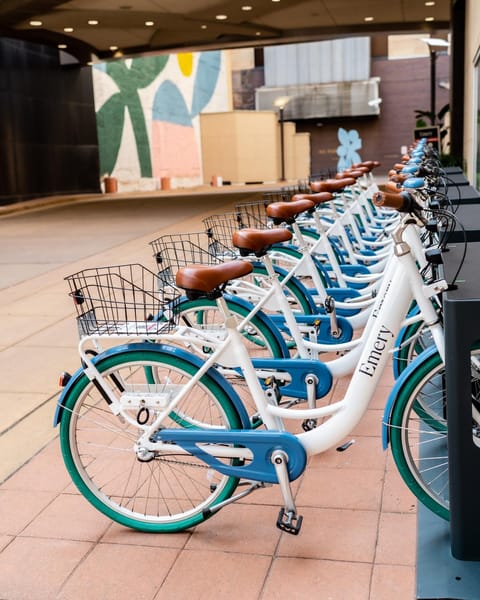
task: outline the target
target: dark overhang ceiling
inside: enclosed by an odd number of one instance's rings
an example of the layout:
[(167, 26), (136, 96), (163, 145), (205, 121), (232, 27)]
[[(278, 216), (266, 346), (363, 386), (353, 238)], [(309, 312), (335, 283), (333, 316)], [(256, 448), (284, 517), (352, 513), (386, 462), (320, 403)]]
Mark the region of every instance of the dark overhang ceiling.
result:
[(376, 31), (426, 31), (448, 29), (450, 25), (450, 0), (347, 0), (144, 0), (0, 0), (0, 36), (18, 38), (54, 45), (66, 45), (66, 51), (83, 63), (93, 60), (155, 53), (257, 46), (317, 40), (335, 36), (367, 34)]

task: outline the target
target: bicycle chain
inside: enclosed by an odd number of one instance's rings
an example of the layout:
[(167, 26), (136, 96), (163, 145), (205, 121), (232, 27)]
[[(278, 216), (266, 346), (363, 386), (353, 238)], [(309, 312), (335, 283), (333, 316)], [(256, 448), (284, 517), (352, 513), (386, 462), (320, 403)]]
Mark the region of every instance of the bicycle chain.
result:
[(161, 460), (168, 463), (177, 464), (184, 466), (189, 466), (196, 467), (202, 469), (207, 469), (212, 468), (207, 465), (182, 461), (167, 458), (162, 456), (157, 456), (159, 457), (155, 457), (155, 460)]

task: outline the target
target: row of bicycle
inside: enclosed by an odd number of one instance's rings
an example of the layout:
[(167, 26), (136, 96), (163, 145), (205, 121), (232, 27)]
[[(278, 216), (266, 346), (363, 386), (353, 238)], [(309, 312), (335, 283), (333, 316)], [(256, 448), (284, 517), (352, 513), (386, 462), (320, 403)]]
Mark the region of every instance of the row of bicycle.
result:
[[(449, 285), (440, 275), (441, 250), (453, 218), (445, 207), (442, 173), (433, 149), (421, 140), (395, 167), (385, 191), (379, 191), (372, 171), (379, 164), (368, 160), (330, 179), (310, 183), (310, 190), (283, 190), (281, 199), (266, 195), (263, 201), (239, 204), (233, 212), (205, 218), (203, 231), (161, 237), (151, 242), (156, 268), (135, 264), (88, 269), (67, 277), (77, 310), (81, 367), (72, 376), (65, 374), (55, 417), (66, 467), (79, 490), (97, 509), (121, 524), (144, 531), (175, 532), (197, 525), (227, 505), (267, 485), (279, 485), (282, 503), (276, 523), (281, 530), (297, 535), (302, 523), (290, 486), (304, 471), (309, 457), (343, 444), (368, 408), (382, 374), (392, 357), (396, 382), (386, 402), (382, 426), (384, 447), (390, 446), (400, 474), (419, 501), (444, 518), (449, 518), (449, 507), (444, 368), (444, 339), (441, 296)], [(332, 401), (330, 392), (337, 377), (352, 375), (343, 399)], [(478, 415), (472, 402), (472, 419)]]

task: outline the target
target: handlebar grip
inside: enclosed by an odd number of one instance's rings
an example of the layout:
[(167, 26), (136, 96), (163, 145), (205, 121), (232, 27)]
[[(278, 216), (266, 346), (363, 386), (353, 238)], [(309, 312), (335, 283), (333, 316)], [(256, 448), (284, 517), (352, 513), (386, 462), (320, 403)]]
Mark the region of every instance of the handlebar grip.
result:
[(388, 181), (384, 184), (384, 188), (383, 191), (392, 193), (396, 194), (400, 193), (401, 189), (400, 188), (402, 187), (401, 182), (397, 182), (393, 179)]
[(391, 192), (385, 192), (379, 191), (374, 194), (372, 200), (375, 205), (381, 207), (386, 207), (398, 210), (400, 212), (409, 212), (412, 206), (412, 201), (410, 195), (406, 192), (395, 193)]
[(401, 173), (399, 173), (393, 172), (395, 173), (390, 176), (390, 181), (392, 181), (396, 183), (400, 183), (400, 184), (407, 180), (409, 177), (409, 175)]

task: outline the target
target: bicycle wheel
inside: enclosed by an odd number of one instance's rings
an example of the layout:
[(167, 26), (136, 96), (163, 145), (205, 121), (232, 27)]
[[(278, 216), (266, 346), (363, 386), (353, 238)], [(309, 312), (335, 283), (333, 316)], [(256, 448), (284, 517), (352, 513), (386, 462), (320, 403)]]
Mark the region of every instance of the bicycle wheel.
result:
[[(393, 456), (398, 469), (404, 481), (420, 502), (444, 519), (449, 520), (449, 492), (446, 407), (445, 396), (445, 367), (438, 353), (433, 353), (425, 359), (419, 358), (419, 366), (412, 370), (399, 391), (390, 419), (390, 439)], [(435, 419), (425, 418), (425, 414), (419, 407), (429, 406)]]
[[(303, 256), (302, 252), (292, 245), (282, 245), (273, 245), (269, 253), (271, 256), (273, 264), (282, 268), (288, 272), (294, 268), (298, 269), (295, 276), (303, 283), (305, 287), (314, 289), (314, 284), (308, 269), (305, 265), (299, 268), (298, 263), (302, 260)], [(321, 264), (316, 258), (312, 256), (316, 272), (319, 276), (321, 282), (324, 287), (329, 287), (332, 283), (321, 266)]]
[[(139, 530), (154, 532), (174, 532), (186, 529), (204, 521), (207, 517), (204, 511), (231, 496), (238, 483), (238, 478), (221, 475), (193, 456), (184, 454), (151, 456), (148, 463), (138, 459), (134, 447), (145, 426), (153, 421), (161, 407), (173, 399), (198, 370), (198, 365), (157, 347), (151, 350), (127, 349), (96, 360), (96, 367), (109, 384), (122, 405), (120, 415), (114, 415), (96, 385), (82, 374), (70, 389), (64, 404), (60, 432), (61, 447), (66, 466), (75, 484), (87, 500), (104, 514), (123, 525)], [(239, 413), (224, 388), (207, 373), (172, 413), (175, 418), (167, 418), (163, 427), (242, 428), (242, 423)], [(147, 373), (155, 373), (156, 384), (148, 381)], [(181, 414), (181, 423), (176, 422)]]
[[(290, 305), (293, 311), (303, 315), (307, 315), (314, 314), (317, 310), (311, 295), (302, 283), (294, 277), (290, 277), (284, 286), (284, 292), (288, 299)], [(257, 286), (268, 289), (270, 285), (269, 282), (269, 276), (265, 267), (259, 263), (255, 263), (252, 274), (245, 278), (252, 280)], [(283, 282), (290, 272), (276, 266), (276, 272), (280, 282)]]
[(432, 338), (428, 328), (424, 322), (420, 321), (403, 328), (396, 341), (396, 347), (398, 348), (393, 355), (393, 365), (395, 378), (398, 378), (402, 372), (406, 369), (413, 359), (430, 346), (432, 342)]
[[(287, 349), (276, 326), (265, 318), (261, 318), (258, 314), (250, 319), (241, 332), (250, 356), (260, 358), (280, 358), (289, 356)], [(215, 301), (204, 298), (193, 300), (182, 299), (175, 308), (179, 316), (179, 323), (190, 327), (217, 333), (221, 336), (224, 329), (223, 321)], [(228, 309), (239, 323), (249, 314), (251, 307), (230, 300), (226, 297)], [(208, 353), (208, 349), (202, 347), (201, 352)]]

